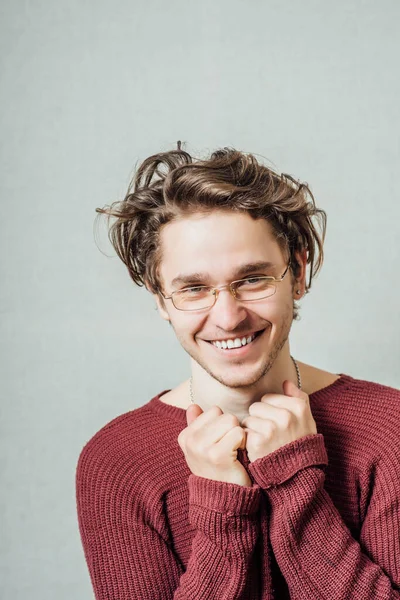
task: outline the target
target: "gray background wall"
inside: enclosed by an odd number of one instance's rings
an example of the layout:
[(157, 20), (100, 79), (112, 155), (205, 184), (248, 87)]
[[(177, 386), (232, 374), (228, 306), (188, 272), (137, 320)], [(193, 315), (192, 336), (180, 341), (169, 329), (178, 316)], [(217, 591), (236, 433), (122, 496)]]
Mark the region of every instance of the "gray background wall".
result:
[(271, 159), (276, 168), (308, 182), (318, 202), (328, 213), (325, 266), (302, 305), (302, 321), (294, 324), (291, 337), (293, 356), (319, 367), (399, 387), (399, 218), (399, 35), (400, 4), (396, 0), (320, 2), (215, 0), (189, 1), (3, 1), (0, 6), (1, 106), (0, 118), (1, 152), (1, 520), (1, 599), (86, 599), (93, 598), (76, 522), (74, 482), (76, 462), (83, 444), (105, 423), (187, 377), (189, 362), (166, 323), (157, 316), (151, 296), (131, 283), (123, 266), (113, 254), (101, 222), (96, 248), (93, 229), (95, 208), (122, 198), (136, 162), (157, 151), (173, 148), (179, 138), (197, 155), (227, 144)]

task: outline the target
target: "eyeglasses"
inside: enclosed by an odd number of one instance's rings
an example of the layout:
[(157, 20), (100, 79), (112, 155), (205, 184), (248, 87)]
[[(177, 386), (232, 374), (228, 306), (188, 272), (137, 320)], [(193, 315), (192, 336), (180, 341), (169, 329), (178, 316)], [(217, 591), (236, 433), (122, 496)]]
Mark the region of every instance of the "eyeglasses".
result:
[(176, 309), (184, 311), (192, 311), (208, 309), (212, 307), (215, 303), (221, 290), (228, 288), (235, 299), (239, 301), (249, 302), (264, 299), (275, 294), (276, 290), (276, 284), (283, 280), (290, 266), (290, 261), (283, 274), (279, 279), (271, 276), (256, 276), (234, 281), (229, 284), (215, 288), (207, 286), (195, 286), (172, 292), (170, 297), (163, 296), (164, 299), (171, 299)]

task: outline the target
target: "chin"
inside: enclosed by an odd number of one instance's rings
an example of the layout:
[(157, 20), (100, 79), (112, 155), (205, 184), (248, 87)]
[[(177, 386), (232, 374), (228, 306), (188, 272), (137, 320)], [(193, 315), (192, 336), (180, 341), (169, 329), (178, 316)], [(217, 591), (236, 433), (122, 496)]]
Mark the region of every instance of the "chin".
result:
[(225, 367), (217, 370), (214, 365), (208, 365), (194, 357), (194, 360), (212, 377), (225, 386), (236, 389), (241, 388), (253, 388), (261, 379), (267, 375), (276, 362), (276, 360), (285, 344), (287, 340), (287, 335), (278, 341), (280, 342), (275, 344), (272, 350), (264, 352), (262, 357), (259, 357), (259, 360), (250, 364), (245, 362), (234, 365), (228, 365)]
[(231, 368), (222, 372), (217, 372), (205, 366), (204, 367), (208, 374), (223, 385), (227, 387), (235, 389), (244, 388), (250, 388), (255, 386), (269, 370), (273, 365), (269, 364), (261, 367), (251, 369), (238, 367), (236, 368)]

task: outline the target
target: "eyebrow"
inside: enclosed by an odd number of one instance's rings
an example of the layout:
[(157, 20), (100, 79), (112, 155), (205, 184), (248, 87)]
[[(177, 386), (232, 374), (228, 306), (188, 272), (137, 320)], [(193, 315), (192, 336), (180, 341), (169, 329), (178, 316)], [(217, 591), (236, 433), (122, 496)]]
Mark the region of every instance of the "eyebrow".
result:
[[(275, 266), (275, 264), (267, 261), (258, 261), (256, 262), (248, 263), (241, 266), (237, 268), (234, 278), (239, 278), (254, 272), (262, 270), (269, 269)], [(195, 283), (200, 283), (207, 280), (210, 276), (208, 274), (199, 272), (188, 274), (180, 274), (171, 281), (171, 286), (181, 285)]]

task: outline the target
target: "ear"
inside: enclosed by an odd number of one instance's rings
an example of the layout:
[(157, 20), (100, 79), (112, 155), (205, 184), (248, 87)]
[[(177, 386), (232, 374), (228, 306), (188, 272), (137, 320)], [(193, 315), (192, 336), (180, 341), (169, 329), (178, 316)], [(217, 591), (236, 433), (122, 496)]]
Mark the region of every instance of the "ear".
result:
[(158, 310), (162, 318), (168, 321), (170, 321), (170, 317), (166, 309), (165, 303), (162, 297), (161, 298), (159, 294), (153, 294), (157, 307)]
[[(306, 278), (307, 254), (307, 250), (303, 249), (302, 251), (295, 251), (295, 257), (300, 267), (299, 271), (294, 282), (294, 298), (298, 300), (304, 295), (306, 286)], [(299, 289), (302, 294), (296, 294)]]
[(145, 278), (144, 283), (147, 290), (153, 297), (156, 303), (157, 309), (163, 319), (170, 321), (170, 318), (166, 308), (164, 300), (160, 293), (157, 292), (150, 284), (147, 278)]

